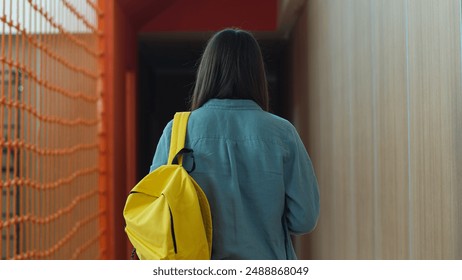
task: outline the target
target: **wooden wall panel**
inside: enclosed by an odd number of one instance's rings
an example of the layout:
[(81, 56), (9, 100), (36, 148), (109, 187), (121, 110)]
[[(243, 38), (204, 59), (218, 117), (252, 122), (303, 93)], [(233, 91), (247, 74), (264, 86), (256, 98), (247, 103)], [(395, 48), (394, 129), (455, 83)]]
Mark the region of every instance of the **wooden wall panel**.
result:
[(375, 192), (374, 205), (376, 210), (375, 223), (375, 257), (381, 259), (407, 259), (409, 255), (409, 219), (408, 148), (407, 91), (406, 44), (406, 25), (405, 2), (401, 0), (384, 1), (373, 0), (371, 12), (372, 40), (371, 44), (373, 60), (373, 80), (374, 88), (373, 93), (375, 100), (373, 108), (375, 117), (374, 128), (375, 150)]
[(456, 179), (456, 155), (455, 150), (460, 148), (454, 141), (455, 124), (457, 120), (452, 105), (457, 95), (461, 95), (460, 48), (460, 1), (454, 0), (450, 1), (408, 0), (409, 66), (410, 133), (411, 219), (411, 258), (453, 258), (457, 255), (454, 244), (460, 235), (456, 227), (457, 202), (460, 203), (460, 196), (455, 202), (457, 184)]
[[(453, 120), (454, 126), (454, 132), (453, 136), (455, 149), (455, 157), (456, 161), (455, 166), (456, 177), (455, 188), (455, 195), (452, 203), (456, 206), (456, 215), (455, 219), (456, 233), (457, 237), (454, 246), (455, 254), (454, 258), (460, 260), (462, 259), (462, 238), (460, 237), (462, 234), (462, 167), (462, 94), (460, 90), (459, 92), (455, 92), (455, 96), (452, 105), (452, 110), (455, 115)], [(460, 11), (459, 18), (459, 33), (460, 45), (458, 50), (459, 54), (460, 71), (462, 72), (462, 0), (460, 0), (458, 10)], [(462, 73), (460, 73), (460, 83), (462, 86)]]
[[(310, 125), (308, 137), (305, 142), (310, 152), (320, 188), (321, 217), (318, 222), (318, 226), (310, 237), (309, 242), (309, 248), (313, 251), (308, 253), (303, 251), (302, 258), (306, 258), (308, 254), (313, 258), (324, 259), (328, 259), (330, 255), (335, 254), (333, 246), (330, 246), (330, 242), (333, 238), (336, 226), (335, 220), (328, 218), (334, 215), (330, 202), (334, 193), (331, 172), (331, 162), (334, 157), (332, 148), (334, 140), (332, 136), (333, 130), (333, 116), (332, 109), (328, 105), (332, 102), (332, 97), (328, 75), (324, 74), (330, 72), (329, 68), (332, 64), (329, 60), (331, 57), (327, 55), (328, 51), (322, 44), (326, 38), (328, 33), (327, 26), (328, 19), (324, 16), (329, 6), (324, 2), (314, 1), (308, 1), (304, 16), (306, 17), (308, 40), (307, 56), (308, 70), (307, 75), (312, 78), (306, 80), (308, 84), (308, 92), (312, 92), (315, 94), (308, 94), (308, 103), (305, 110), (309, 112), (309, 120), (307, 120)], [(302, 25), (301, 30), (306, 27)]]
[[(299, 83), (303, 84), (306, 93), (313, 92), (313, 94), (305, 94), (304, 100), (300, 98), (300, 94), (294, 94), (293, 102), (294, 109), (292, 118), (299, 131), (312, 160), (320, 186), (321, 214), (317, 227), (312, 234), (297, 238), (298, 247), (306, 248), (297, 252), (301, 259), (311, 258), (326, 259), (335, 253), (335, 248), (329, 244), (334, 239), (336, 220), (328, 218), (336, 215), (331, 202), (334, 198), (335, 190), (332, 183), (332, 161), (334, 157), (332, 148), (334, 142), (333, 133), (333, 110), (328, 106), (332, 99), (332, 92), (331, 84), (327, 75), (334, 63), (327, 49), (323, 48), (322, 42), (326, 40), (328, 21), (325, 12), (328, 6), (325, 2), (309, 1), (307, 9), (304, 9), (294, 31), (297, 35), (292, 42), (291, 60), (294, 70), (289, 84), (293, 86)], [(306, 79), (307, 75), (314, 79)], [(310, 34), (310, 40), (307, 39)]]
[[(331, 134), (332, 140), (331, 155), (328, 173), (331, 177), (331, 190), (329, 207), (331, 211), (330, 218), (334, 225), (332, 234), (333, 240), (330, 240), (331, 251), (343, 259), (351, 258), (356, 248), (356, 228), (350, 225), (355, 224), (354, 200), (354, 190), (352, 185), (351, 158), (350, 111), (350, 94), (349, 63), (348, 53), (351, 49), (351, 37), (352, 27), (351, 22), (347, 20), (348, 11), (351, 13), (349, 1), (330, 1), (331, 6), (324, 15), (330, 23), (326, 31), (326, 54), (327, 70), (330, 74), (327, 89), (331, 98), (328, 111), (332, 115)], [(342, 31), (338, 26), (344, 26)]]
[(360, 17), (352, 16), (355, 9), (369, 11), (368, 1), (337, 1), (331, 10), (332, 2), (308, 2), (308, 31), (312, 40), (308, 40), (308, 91), (312, 93), (308, 98), (309, 118), (308, 147), (315, 152), (313, 159), (321, 189), (321, 217), (318, 230), (313, 233), (310, 248), (320, 248), (314, 256), (318, 258), (328, 258), (333, 255), (346, 259), (363, 258), (372, 258), (374, 233), (373, 190), (372, 126), (372, 114), (371, 81), (369, 40), (370, 28), (368, 24), (369, 14), (364, 12)]
[(462, 155), (461, 4), (460, 0), (435, 1), (429, 0), (328, 0), (309, 0), (291, 36), (291, 67), (296, 76), (290, 89), (295, 107), (293, 119), (311, 155), (320, 186), (321, 202), (321, 216), (316, 230), (307, 237), (298, 238), (299, 255), (303, 258), (326, 259), (449, 259), (462, 257), (462, 179)]
[(356, 247), (349, 258), (362, 259), (369, 259), (374, 257), (374, 222), (375, 218), (374, 197), (374, 167), (374, 117), (373, 104), (374, 100), (373, 89), (371, 39), (371, 0), (353, 0), (349, 5), (351, 10), (348, 14), (348, 20), (352, 23), (351, 42), (351, 48), (346, 55), (349, 59), (349, 67), (348, 76), (350, 87), (350, 111), (348, 120), (350, 129), (351, 144), (350, 149), (350, 160), (349, 171), (352, 177), (351, 186), (353, 191), (351, 201), (354, 214), (354, 223), (347, 226), (356, 228), (356, 236), (354, 240)]
[[(306, 22), (307, 16), (305, 11), (299, 20), (300, 23), (295, 28), (298, 35), (291, 44), (291, 50), (289, 57), (292, 66), (288, 68), (289, 72), (288, 77), (291, 80), (288, 83), (289, 93), (300, 92), (308, 92), (306, 80), (306, 75), (308, 66), (307, 59), (307, 41), (308, 33), (301, 27), (307, 26)], [(307, 106), (306, 98), (309, 96), (306, 94), (298, 94), (290, 96), (290, 103), (294, 104), (291, 109), (291, 118), (292, 122), (295, 126), (299, 127), (298, 132), (304, 143), (313, 162), (315, 160), (313, 153), (307, 146), (307, 140), (309, 127), (305, 124), (308, 117), (308, 111), (303, 109)], [(301, 239), (303, 238), (298, 236), (294, 238), (295, 243), (294, 247), (299, 256), (304, 255), (303, 258), (311, 258), (307, 254), (312, 250), (302, 250), (302, 244), (307, 242)]]

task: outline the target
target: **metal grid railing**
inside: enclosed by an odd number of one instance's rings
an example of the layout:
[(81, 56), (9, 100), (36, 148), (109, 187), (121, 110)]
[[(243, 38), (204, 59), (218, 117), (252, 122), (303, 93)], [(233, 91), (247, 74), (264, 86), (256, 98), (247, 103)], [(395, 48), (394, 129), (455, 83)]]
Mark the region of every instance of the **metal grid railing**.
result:
[(98, 99), (97, 84), (100, 77), (99, 64), (100, 54), (98, 42), (100, 35), (97, 26), (98, 6), (95, 0), (0, 0), (0, 148), (0, 161), (2, 165), (0, 190), (0, 255), (1, 259), (91, 259), (100, 258), (99, 240), (102, 233), (98, 222), (101, 214), (98, 193), (98, 128), (99, 120), (97, 110)]

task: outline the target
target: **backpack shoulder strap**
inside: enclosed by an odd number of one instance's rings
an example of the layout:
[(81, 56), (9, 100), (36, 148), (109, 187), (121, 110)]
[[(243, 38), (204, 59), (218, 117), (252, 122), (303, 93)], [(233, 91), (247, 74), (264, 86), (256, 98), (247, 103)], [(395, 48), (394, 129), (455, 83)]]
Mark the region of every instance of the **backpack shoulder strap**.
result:
[[(178, 153), (178, 152), (184, 148), (186, 135), (187, 125), (189, 117), (191, 112), (177, 112), (174, 117), (170, 144), (169, 155), (167, 164), (172, 164), (174, 158)], [(181, 159), (179, 159), (179, 164), (181, 164)]]

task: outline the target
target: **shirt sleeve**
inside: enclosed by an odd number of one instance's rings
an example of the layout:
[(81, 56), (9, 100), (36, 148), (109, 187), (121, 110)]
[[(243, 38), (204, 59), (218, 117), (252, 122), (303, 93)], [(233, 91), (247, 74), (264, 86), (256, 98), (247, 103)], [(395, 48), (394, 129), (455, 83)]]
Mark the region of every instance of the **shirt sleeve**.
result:
[(154, 171), (154, 170), (163, 165), (167, 164), (170, 144), (170, 140), (173, 122), (171, 120), (166, 126), (161, 136), (156, 149), (153, 159), (152, 164), (150, 168), (150, 172)]
[(290, 150), (289, 156), (284, 166), (284, 176), (286, 203), (285, 216), (288, 229), (292, 234), (303, 234), (312, 231), (316, 226), (319, 215), (319, 193), (317, 180), (313, 168), (312, 163), (300, 137), (292, 125), (292, 142), (289, 148)]

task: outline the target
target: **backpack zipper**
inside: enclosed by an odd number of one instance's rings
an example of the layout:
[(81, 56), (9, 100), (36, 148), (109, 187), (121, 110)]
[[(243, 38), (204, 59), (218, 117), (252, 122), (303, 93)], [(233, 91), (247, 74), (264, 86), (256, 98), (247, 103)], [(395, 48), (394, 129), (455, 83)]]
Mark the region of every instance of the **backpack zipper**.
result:
[(175, 254), (177, 254), (177, 246), (175, 234), (174, 224), (173, 220), (173, 216), (170, 207), (169, 209), (170, 213), (171, 227), (172, 237), (174, 249)]

